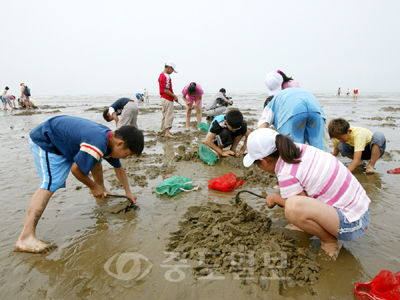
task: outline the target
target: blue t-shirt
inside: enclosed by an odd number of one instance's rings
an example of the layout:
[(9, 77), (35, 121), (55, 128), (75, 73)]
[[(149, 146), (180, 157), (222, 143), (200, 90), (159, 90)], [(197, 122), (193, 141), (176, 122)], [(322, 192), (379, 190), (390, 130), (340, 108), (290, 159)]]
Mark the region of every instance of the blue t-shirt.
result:
[(111, 105), (110, 106), (114, 108), (116, 115), (121, 115), (123, 109), (125, 105), (129, 102), (135, 102), (132, 99), (128, 98), (121, 98), (117, 100)]
[(273, 123), (274, 127), (279, 130), (284, 123), (293, 116), (301, 113), (314, 112), (319, 113), (324, 120), (325, 116), (319, 101), (313, 96), (313, 94), (303, 89), (299, 88), (288, 88), (279, 92), (271, 101), (266, 107), (270, 108), (274, 114), (274, 118)]
[(108, 157), (111, 149), (107, 148), (108, 140), (112, 132), (109, 128), (105, 126), (86, 119), (69, 116), (56, 116), (44, 122), (35, 128), (30, 133), (30, 137), (34, 143), (47, 152), (65, 156), (69, 160), (76, 163), (83, 173), (87, 175), (102, 158), (106, 160), (115, 168), (121, 167), (120, 160)]

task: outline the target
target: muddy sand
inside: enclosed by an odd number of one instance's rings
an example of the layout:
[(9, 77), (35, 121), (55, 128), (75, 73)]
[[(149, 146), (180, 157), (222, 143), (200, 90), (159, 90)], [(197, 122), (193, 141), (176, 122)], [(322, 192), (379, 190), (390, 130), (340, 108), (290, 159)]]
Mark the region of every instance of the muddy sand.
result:
[[(0, 170), (2, 208), (0, 221), (2, 237), (0, 244), (0, 295), (4, 299), (165, 299), (355, 299), (353, 288), (356, 282), (370, 280), (384, 268), (394, 273), (400, 270), (398, 255), (400, 239), (396, 229), (400, 208), (397, 204), (400, 187), (396, 175), (387, 174), (386, 170), (400, 167), (400, 143), (398, 139), (399, 97), (378, 98), (374, 95), (362, 97), (355, 101), (324, 95), (317, 95), (328, 119), (339, 116), (349, 119), (353, 125), (366, 127), (373, 131), (382, 131), (387, 137), (387, 150), (376, 166), (376, 174), (366, 176), (365, 164), (355, 169), (354, 174), (364, 187), (372, 201), (370, 206), (371, 218), (370, 228), (364, 236), (355, 242), (345, 242), (336, 262), (324, 261), (318, 255), (320, 248), (319, 240), (304, 233), (285, 230), (287, 223), (283, 208), (268, 209), (263, 200), (248, 194), (240, 194), (244, 204), (238, 206), (233, 202), (237, 191), (249, 190), (257, 194), (268, 194), (276, 192), (277, 178), (256, 168), (244, 168), (241, 158), (223, 157), (212, 167), (199, 160), (197, 150), (207, 134), (196, 129), (195, 114), (191, 114), (191, 132), (185, 132), (185, 111), (176, 105), (173, 133), (176, 139), (165, 138), (159, 130), (161, 107), (156, 99), (148, 105), (140, 105), (138, 123), (145, 136), (145, 149), (142, 156), (122, 160), (133, 193), (138, 197), (136, 206), (130, 207), (125, 199), (93, 199), (87, 187), (70, 175), (65, 189), (61, 189), (53, 195), (37, 227), (38, 238), (58, 244), (59, 249), (49, 254), (36, 255), (12, 252), (13, 246), (21, 230), (30, 198), (38, 186), (38, 176), (28, 145), (29, 131), (45, 120), (55, 115), (66, 114), (88, 118), (115, 129), (115, 124), (105, 122), (101, 114), (105, 107), (123, 95), (103, 95), (101, 96), (63, 97), (48, 96), (36, 98), (40, 106), (39, 110), (26, 112), (17, 110), (13, 115), (6, 113), (0, 117), (0, 141), (4, 152)], [(155, 194), (155, 188), (162, 180), (175, 175), (189, 176), (200, 189), (171, 197)], [(255, 129), (265, 95), (258, 94), (231, 95), (240, 99), (235, 104), (241, 104), (250, 129)], [(247, 182), (236, 191), (226, 193), (208, 189), (208, 181), (230, 172)], [(125, 194), (111, 166), (104, 162), (104, 176), (107, 187), (117, 194)], [(346, 164), (350, 161), (345, 158), (338, 158)]]
[(310, 290), (317, 281), (321, 267), (315, 260), (317, 256), (307, 249), (297, 247), (293, 238), (281, 231), (270, 231), (272, 221), (267, 215), (254, 209), (244, 202), (237, 205), (212, 203), (201, 206), (190, 206), (184, 216), (184, 220), (179, 222), (180, 230), (173, 232), (167, 250), (179, 252), (181, 258), (199, 261), (199, 265), (194, 269), (196, 275), (215, 276), (214, 272), (222, 274), (227, 272), (232, 273), (246, 283), (253, 282), (267, 288), (269, 278), (280, 277), (284, 286), (307, 286)]

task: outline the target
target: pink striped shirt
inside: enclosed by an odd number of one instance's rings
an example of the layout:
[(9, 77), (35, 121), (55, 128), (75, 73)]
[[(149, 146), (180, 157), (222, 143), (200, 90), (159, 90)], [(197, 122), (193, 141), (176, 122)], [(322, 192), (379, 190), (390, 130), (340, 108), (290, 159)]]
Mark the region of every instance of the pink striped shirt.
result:
[(362, 186), (349, 170), (342, 163), (329, 153), (320, 150), (312, 146), (296, 143), (296, 146), (302, 150), (301, 161), (299, 164), (290, 164), (286, 163), (279, 157), (275, 169), (278, 179), (282, 198), (287, 198), (299, 194), (304, 190), (308, 196), (319, 200), (342, 211), (346, 218), (351, 222), (358, 220), (368, 209), (370, 200)]

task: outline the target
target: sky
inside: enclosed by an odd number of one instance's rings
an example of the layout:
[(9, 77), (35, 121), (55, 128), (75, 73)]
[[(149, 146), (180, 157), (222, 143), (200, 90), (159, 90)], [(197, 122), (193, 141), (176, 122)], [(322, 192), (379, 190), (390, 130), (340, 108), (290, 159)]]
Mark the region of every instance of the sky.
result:
[(400, 67), (400, 0), (216, 0), (187, 1), (181, 0), (78, 0), (1, 0), (2, 14), (0, 33), (3, 39), (1, 48), (0, 87), (10, 86), (10, 94), (18, 95), (20, 82), (24, 82), (30, 87), (32, 95), (73, 95), (134, 94), (146, 88), (152, 94), (158, 93), (158, 76), (163, 71), (165, 61), (175, 61), (177, 73), (172, 74), (172, 83), (175, 94), (180, 94), (185, 84), (195, 81), (201, 85), (205, 93), (216, 93), (222, 86), (230, 93), (268, 93), (264, 82), (265, 76), (270, 71), (281, 70), (299, 82), (302, 88), (314, 93), (335, 93), (340, 86), (343, 92), (357, 88), (360, 94), (377, 92), (388, 93), (400, 92), (398, 75)]

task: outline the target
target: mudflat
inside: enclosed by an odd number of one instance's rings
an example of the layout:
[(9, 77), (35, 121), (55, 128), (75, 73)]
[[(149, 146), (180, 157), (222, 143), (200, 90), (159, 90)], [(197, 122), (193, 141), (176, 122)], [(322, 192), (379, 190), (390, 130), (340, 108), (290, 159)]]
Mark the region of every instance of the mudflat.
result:
[[(0, 140), (2, 147), (0, 200), (2, 204), (0, 223), (1, 237), (0, 246), (0, 299), (132, 299), (354, 299), (353, 287), (357, 282), (370, 280), (384, 268), (394, 273), (400, 270), (398, 255), (400, 240), (396, 227), (399, 213), (398, 198), (400, 191), (398, 174), (387, 174), (387, 170), (400, 167), (400, 144), (398, 140), (400, 115), (400, 95), (360, 95), (358, 99), (317, 94), (328, 121), (335, 117), (343, 117), (353, 125), (383, 132), (387, 139), (387, 152), (376, 164), (376, 174), (365, 175), (365, 164), (358, 167), (353, 173), (362, 184), (372, 201), (370, 206), (371, 222), (367, 233), (357, 241), (345, 243), (336, 262), (324, 261), (318, 255), (320, 245), (318, 240), (304, 233), (285, 230), (287, 222), (282, 208), (267, 209), (263, 200), (246, 193), (241, 194), (242, 204), (235, 205), (235, 193), (243, 189), (259, 194), (276, 192), (277, 179), (253, 167), (244, 168), (241, 158), (229, 157), (220, 159), (215, 166), (209, 166), (198, 159), (197, 150), (207, 133), (196, 130), (196, 122), (191, 122), (191, 132), (185, 132), (185, 111), (176, 105), (173, 132), (175, 139), (166, 138), (160, 133), (161, 107), (156, 96), (151, 97), (150, 104), (140, 105), (138, 123), (145, 136), (145, 150), (141, 156), (122, 160), (132, 191), (138, 197), (135, 209), (128, 209), (126, 200), (116, 198), (94, 199), (88, 189), (70, 174), (66, 188), (56, 192), (50, 201), (37, 228), (38, 238), (58, 244), (59, 249), (51, 253), (37, 255), (13, 252), (13, 246), (21, 230), (30, 198), (38, 186), (39, 179), (28, 145), (29, 131), (48, 118), (63, 114), (84, 117), (106, 125), (115, 130), (115, 124), (105, 122), (100, 115), (104, 108), (123, 95), (108, 95), (69, 97), (36, 96), (40, 106), (39, 110), (27, 111), (18, 110), (12, 115), (0, 112)], [(171, 197), (155, 194), (155, 187), (164, 179), (174, 175), (189, 176), (200, 189)], [(234, 94), (235, 107), (241, 110), (251, 129), (255, 129), (265, 95), (257, 94)], [(227, 193), (207, 189), (209, 180), (231, 172), (246, 183), (236, 191)], [(123, 195), (123, 190), (110, 166), (104, 162), (106, 186), (114, 192)], [(346, 164), (350, 161), (346, 158), (338, 158)]]

